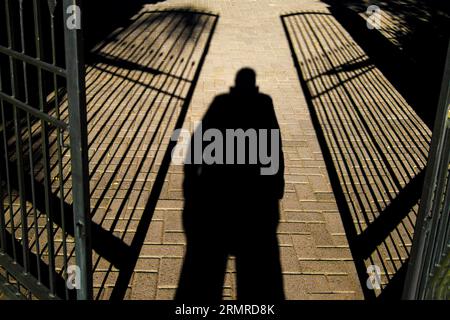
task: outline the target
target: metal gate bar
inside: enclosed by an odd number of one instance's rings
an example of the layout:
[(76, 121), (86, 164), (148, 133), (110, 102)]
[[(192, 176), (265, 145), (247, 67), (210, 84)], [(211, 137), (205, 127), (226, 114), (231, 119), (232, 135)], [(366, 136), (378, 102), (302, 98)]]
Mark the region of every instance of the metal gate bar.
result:
[(450, 91), (450, 44), (449, 42), (440, 96), (432, 138), (432, 142), (421, 201), (413, 243), (403, 295), (403, 299), (418, 299), (431, 298), (427, 293), (430, 289), (431, 279), (447, 256), (450, 251), (450, 226), (449, 222), (450, 208)]
[[(72, 184), (77, 187), (73, 189), (73, 204), (76, 250), (77, 262), (80, 267), (81, 274), (80, 275), (81, 290), (78, 290), (77, 295), (78, 299), (92, 299), (92, 261), (90, 231), (90, 204), (88, 161), (87, 130), (85, 87), (85, 70), (83, 58), (82, 37), (81, 30), (65, 28), (66, 61), (71, 61), (67, 65), (67, 70), (68, 74), (67, 83), (71, 145), (72, 173)], [(71, 4), (79, 6), (79, 0), (64, 0), (64, 8), (68, 8)], [(65, 21), (70, 18), (65, 10)], [(81, 20), (81, 16), (76, 18)]]

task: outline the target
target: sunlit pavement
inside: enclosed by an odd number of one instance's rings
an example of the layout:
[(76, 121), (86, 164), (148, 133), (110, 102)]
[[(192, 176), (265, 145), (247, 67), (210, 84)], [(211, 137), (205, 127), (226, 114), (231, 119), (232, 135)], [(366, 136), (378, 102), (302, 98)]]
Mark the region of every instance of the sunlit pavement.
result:
[[(370, 210), (374, 217), (389, 204), (389, 200), (422, 169), (426, 155), (429, 133), (414, 113), (377, 70), (369, 65), (361, 66), (360, 71), (373, 70), (367, 76), (358, 79), (358, 69), (341, 70), (343, 79), (333, 72), (352, 58), (364, 60), (364, 54), (344, 31), (335, 48), (324, 49), (322, 44), (335, 37), (324, 32), (323, 23), (335, 23), (332, 16), (327, 22), (310, 20), (287, 21), (287, 33), (283, 30), (282, 15), (301, 12), (327, 12), (327, 6), (319, 1), (296, 0), (192, 1), (169, 0), (145, 7), (130, 26), (118, 32), (113, 41), (107, 41), (99, 51), (102, 55), (125, 60), (148, 68), (136, 69), (99, 62), (87, 69), (87, 85), (92, 205), (95, 222), (131, 247), (130, 253), (116, 257), (113, 263), (99, 251), (94, 254), (94, 297), (98, 299), (118, 298), (135, 299), (173, 299), (176, 290), (185, 251), (185, 239), (181, 219), (183, 204), (182, 186), (183, 176), (182, 167), (171, 163), (157, 199), (152, 199), (171, 133), (192, 90), (193, 94), (182, 127), (192, 130), (195, 122), (200, 120), (215, 95), (229, 90), (239, 69), (246, 66), (255, 69), (260, 90), (272, 97), (281, 130), (286, 164), (284, 197), (280, 204), (281, 216), (278, 232), (285, 293), (287, 299), (363, 299), (362, 283), (358, 276), (340, 211), (332, 188), (318, 137), (294, 61), (299, 60), (301, 71), (309, 70), (305, 82), (310, 95), (331, 92), (321, 98), (313, 97), (310, 106), (318, 108), (318, 121), (328, 147), (353, 142), (361, 150), (362, 158), (368, 160), (373, 149), (377, 159), (385, 153), (367, 140), (384, 141), (385, 137), (372, 138), (371, 131), (393, 132), (391, 145), (381, 143), (382, 148), (400, 149), (398, 142), (404, 134), (411, 139), (420, 134), (419, 146), (409, 146), (413, 153), (407, 167), (393, 166), (393, 172), (403, 179), (394, 179), (393, 187), (382, 181), (387, 174), (377, 172), (387, 164), (366, 165), (349, 160), (359, 158), (358, 152), (332, 153), (331, 160), (341, 164), (345, 160), (349, 167), (336, 172), (342, 187), (352, 185), (346, 179), (351, 176), (362, 177), (358, 185), (373, 184), (374, 192), (350, 211), (357, 235), (363, 232), (368, 223), (358, 219)], [(341, 109), (333, 111), (337, 119), (347, 119), (341, 124), (326, 123), (327, 102), (335, 108), (333, 94), (352, 95), (370, 79), (384, 84), (384, 90), (392, 92), (376, 112), (381, 124), (394, 115), (406, 114), (399, 129), (388, 125), (361, 125), (361, 118), (370, 114), (346, 110), (353, 104), (340, 101)], [(373, 264), (380, 265), (385, 280), (402, 265), (409, 249), (412, 218), (407, 215), (409, 225), (388, 235), (390, 239), (360, 261), (364, 267)], [(181, 17), (152, 11), (169, 9), (187, 9), (219, 16), (195, 14), (196, 26), (193, 30), (182, 29)], [(236, 299), (235, 262), (230, 258), (225, 279), (224, 299)], [(343, 189), (344, 198), (350, 205), (369, 191), (355, 186)], [(292, 38), (304, 31), (302, 48), (309, 51), (301, 51), (297, 44), (290, 48), (287, 34)], [(352, 57), (347, 55), (350, 51), (328, 60), (323, 57), (347, 46), (354, 48)], [(334, 138), (331, 131), (353, 126), (363, 134), (350, 130), (350, 134)], [(385, 161), (398, 163), (397, 153), (389, 151)], [(360, 97), (355, 101), (383, 101), (366, 92), (366, 98)], [(320, 37), (306, 39), (306, 32), (312, 33), (316, 29), (322, 32)], [(205, 60), (201, 60), (212, 32), (211, 42)], [(383, 95), (381, 90), (375, 85), (367, 91)], [(371, 168), (375, 173), (368, 179), (364, 168)], [(347, 82), (339, 89), (333, 89), (341, 81)], [(393, 108), (387, 101), (399, 101)], [(201, 69), (197, 82), (194, 74)]]

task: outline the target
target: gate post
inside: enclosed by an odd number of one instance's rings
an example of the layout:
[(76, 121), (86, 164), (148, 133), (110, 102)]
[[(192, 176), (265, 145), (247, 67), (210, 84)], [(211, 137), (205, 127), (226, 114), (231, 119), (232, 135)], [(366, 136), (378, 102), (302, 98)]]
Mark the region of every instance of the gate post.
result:
[(437, 223), (436, 217), (439, 213), (439, 200), (440, 192), (444, 192), (444, 172), (448, 170), (448, 162), (444, 163), (446, 135), (450, 106), (450, 41), (447, 50), (446, 61), (442, 81), (439, 101), (433, 131), (422, 194), (420, 202), (419, 212), (417, 216), (415, 230), (403, 292), (402, 299), (409, 300), (424, 299), (426, 287), (431, 270), (435, 262), (428, 255), (431, 248), (436, 245), (434, 236), (430, 236), (433, 225)]
[(77, 300), (83, 300), (92, 299), (92, 259), (90, 226), (91, 222), (90, 209), (89, 179), (88, 160), (87, 129), (85, 86), (85, 73), (82, 32), (81, 27), (81, 11), (80, 0), (63, 0), (64, 20), (65, 54), (67, 77), (67, 93), (69, 113), (69, 126), (72, 172), (72, 188), (76, 260), (80, 271), (79, 278), (81, 287), (77, 289)]

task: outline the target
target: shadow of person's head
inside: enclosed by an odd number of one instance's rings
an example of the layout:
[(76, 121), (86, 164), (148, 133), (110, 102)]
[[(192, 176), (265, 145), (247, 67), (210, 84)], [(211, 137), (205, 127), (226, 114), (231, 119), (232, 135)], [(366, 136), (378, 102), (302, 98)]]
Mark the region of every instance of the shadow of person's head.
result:
[(246, 67), (239, 70), (236, 75), (234, 87), (232, 87), (232, 92), (243, 94), (246, 94), (258, 92), (258, 88), (256, 84), (256, 73), (253, 69)]

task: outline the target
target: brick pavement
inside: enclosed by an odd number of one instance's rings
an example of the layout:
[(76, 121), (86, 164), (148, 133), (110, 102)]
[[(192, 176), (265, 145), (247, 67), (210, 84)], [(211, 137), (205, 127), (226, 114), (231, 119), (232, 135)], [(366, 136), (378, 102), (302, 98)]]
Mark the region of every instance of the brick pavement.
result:
[[(326, 143), (326, 151), (332, 160), (332, 167), (340, 186), (337, 190), (345, 199), (340, 208), (342, 219), (348, 219), (347, 234), (351, 244), (360, 247), (360, 251), (352, 256), (362, 272), (372, 264), (380, 267), (382, 289), (395, 280), (397, 273), (401, 274), (410, 250), (421, 187), (431, 134), (428, 128), (380, 71), (375, 64), (328, 11), (320, 10), (291, 15), (284, 18), (302, 74), (303, 81)], [(380, 294), (382, 290), (375, 290), (376, 295)]]
[[(286, 189), (281, 205), (281, 219), (278, 231), (285, 293), (288, 299), (363, 299), (365, 268), (372, 263), (382, 266), (383, 287), (401, 269), (410, 247), (417, 202), (413, 197), (409, 211), (399, 220), (386, 218), (386, 212), (395, 210), (396, 199), (415, 181), (425, 162), (430, 133), (412, 109), (348, 34), (330, 15), (323, 2), (310, 0), (196, 0), (169, 0), (146, 6), (124, 27), (119, 29), (96, 48), (93, 62), (87, 68), (86, 83), (87, 87), (91, 205), (94, 216), (94, 294), (96, 299), (122, 298), (129, 299), (170, 299), (174, 296), (185, 251), (185, 240), (181, 219), (183, 205), (182, 188), (183, 173), (180, 166), (165, 167), (164, 157), (173, 128), (181, 119), (183, 127), (192, 130), (194, 121), (200, 120), (215, 95), (227, 91), (239, 69), (247, 65), (257, 71), (259, 89), (272, 97), (281, 129), (286, 165)], [(224, 299), (236, 299), (234, 260), (229, 259), (224, 289)], [(384, 236), (379, 243), (368, 245), (370, 252), (351, 254), (349, 247), (372, 238), (372, 229)], [(64, 179), (70, 173), (69, 156), (64, 148)], [(61, 265), (62, 253), (59, 229), (56, 244), (58, 250), (57, 265)], [(385, 223), (398, 223), (388, 232), (379, 226)], [(334, 189), (331, 185), (327, 166), (336, 176)], [(73, 261), (73, 240), (69, 238), (69, 261)], [(285, 21), (288, 26), (286, 35), (280, 15), (291, 14)], [(65, 202), (71, 204), (70, 187), (67, 183)], [(206, 59), (202, 61), (211, 33), (212, 38)], [(295, 65), (296, 60), (303, 80), (303, 91)], [(99, 242), (98, 226), (107, 231)], [(44, 228), (46, 217), (39, 217), (40, 228)], [(318, 134), (325, 138), (321, 149)], [(336, 198), (336, 190), (343, 194), (340, 200)], [(53, 143), (49, 154), (57, 153)], [(318, 124), (313, 125), (314, 111)], [(60, 182), (55, 179), (54, 192)], [(289, 48), (289, 37), (295, 45)], [(188, 102), (187, 115), (182, 114)]]
[[(217, 13), (220, 17), (183, 126), (192, 130), (193, 122), (200, 119), (215, 95), (226, 91), (233, 82), (236, 71), (246, 65), (256, 70), (261, 91), (272, 96), (282, 133), (286, 160), (286, 192), (283, 200), (280, 225), (278, 230), (285, 290), (288, 299), (349, 299), (362, 297), (349, 249), (310, 116), (298, 80), (279, 15), (290, 10), (324, 8), (321, 3), (313, 1), (165, 1), (154, 5), (147, 5), (143, 12), (191, 7), (197, 10)], [(149, 98), (159, 89), (163, 89), (159, 96), (161, 106), (176, 108), (182, 101), (169, 101), (173, 86), (151, 84), (160, 80), (148, 70), (141, 72), (97, 63), (87, 74), (91, 149), (90, 163), (93, 174), (91, 180), (92, 204), (96, 209), (94, 220), (131, 245), (146, 206), (168, 137), (160, 128), (152, 129), (151, 120), (141, 120), (151, 116), (145, 107)], [(172, 299), (176, 288), (185, 248), (185, 241), (181, 220), (183, 202), (181, 186), (183, 175), (180, 167), (171, 164), (132, 275), (129, 280), (124, 297), (132, 299)], [(157, 59), (151, 57), (152, 48), (156, 48), (152, 55), (159, 57), (168, 53), (167, 48), (174, 40), (180, 26), (175, 28), (175, 33), (167, 34), (169, 28), (162, 31), (147, 31), (140, 28), (164, 28), (164, 23), (170, 24), (173, 17), (162, 17), (163, 25), (156, 26), (149, 21), (154, 14), (142, 13), (130, 27), (119, 31), (115, 38), (98, 51), (103, 56), (117, 57), (159, 70)], [(94, 279), (96, 298), (110, 298), (122, 271), (103, 258), (94, 259), (96, 269)], [(224, 291), (224, 298), (235, 298), (235, 277), (232, 257), (228, 265)], [(148, 131), (157, 133), (158, 137), (147, 150), (150, 138)], [(128, 32), (142, 20), (147, 22), (136, 28), (136, 39)], [(191, 59), (198, 62), (201, 48), (199, 44)], [(146, 48), (151, 53), (141, 54), (140, 47)], [(167, 119), (158, 113), (156, 119)], [(168, 79), (175, 73), (170, 69)], [(185, 53), (175, 52), (174, 57)], [(171, 65), (168, 61), (165, 68), (169, 69)], [(110, 139), (115, 131), (117, 138)], [(126, 194), (129, 187), (133, 192)], [(173, 120), (166, 125), (173, 126)]]
[[(196, 86), (182, 127), (192, 130), (194, 121), (200, 120), (215, 95), (227, 91), (233, 82), (236, 71), (245, 66), (256, 69), (260, 90), (272, 96), (281, 130), (286, 161), (286, 191), (281, 204), (281, 219), (278, 231), (285, 291), (287, 299), (362, 299), (363, 294), (338, 207), (308, 106), (301, 88), (280, 15), (293, 12), (327, 10), (322, 2), (309, 0), (184, 1), (169, 0), (145, 7), (130, 26), (119, 31), (96, 50), (102, 59), (89, 68), (87, 76), (89, 111), (91, 186), (94, 221), (137, 250), (135, 265), (125, 266), (95, 254), (94, 286), (96, 299), (123, 297), (129, 299), (172, 299), (175, 293), (185, 250), (185, 240), (181, 219), (183, 205), (182, 188), (182, 167), (170, 164), (157, 202), (152, 196), (170, 135), (191, 86)], [(165, 11), (151, 13), (155, 10), (175, 10), (188, 8), (220, 15), (204, 65), (198, 66), (213, 21), (206, 15), (169, 14)], [(224, 299), (236, 299), (236, 287), (233, 259), (229, 259), (224, 289)], [(308, 44), (314, 52), (302, 62), (304, 66), (324, 58), (319, 53), (321, 39)], [(379, 201), (385, 201), (387, 190), (377, 190), (385, 195), (368, 199), (371, 209)], [(341, 176), (357, 174), (359, 166), (351, 163), (351, 172), (338, 172)], [(359, 188), (349, 192), (348, 202), (353, 203), (353, 195), (367, 192)], [(325, 75), (330, 67), (316, 70), (325, 74), (323, 81), (333, 81), (333, 74)], [(200, 66), (201, 72), (197, 83), (192, 83), (193, 76)], [(342, 46), (356, 46), (344, 36)], [(366, 183), (377, 185), (377, 176), (373, 176)], [(333, 160), (340, 161), (345, 155), (335, 153)], [(396, 140), (406, 133), (399, 128)], [(410, 108), (402, 101), (396, 108)], [(411, 175), (417, 173), (418, 168), (408, 171)], [(377, 73), (378, 81), (387, 80)], [(143, 68), (129, 67), (130, 62)], [(361, 157), (370, 156), (361, 151)], [(409, 125), (409, 119), (401, 119)], [(322, 123), (326, 131), (329, 125)], [(331, 145), (337, 141), (327, 140)], [(336, 66), (345, 61), (336, 61)]]

